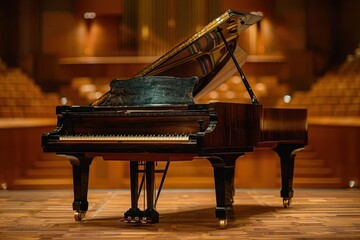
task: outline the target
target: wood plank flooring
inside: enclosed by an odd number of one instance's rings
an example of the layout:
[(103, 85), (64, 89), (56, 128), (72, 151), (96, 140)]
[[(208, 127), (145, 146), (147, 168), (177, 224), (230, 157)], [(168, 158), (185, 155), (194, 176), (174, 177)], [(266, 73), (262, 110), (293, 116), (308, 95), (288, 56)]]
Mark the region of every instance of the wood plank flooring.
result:
[(74, 222), (71, 204), (73, 196), (71, 191), (0, 191), (0, 239), (135, 239), (255, 239), (360, 239), (360, 189), (330, 190), (296, 190), (291, 208), (283, 208), (278, 189), (252, 190), (241, 190), (236, 190), (234, 209), (234, 217), (228, 221), (227, 229), (219, 229), (214, 212), (215, 196), (213, 191), (205, 190), (163, 190), (156, 209), (160, 212), (160, 224), (134, 225), (124, 223), (119, 220), (129, 207), (130, 201), (129, 191), (106, 190), (89, 190), (89, 211), (82, 222)]

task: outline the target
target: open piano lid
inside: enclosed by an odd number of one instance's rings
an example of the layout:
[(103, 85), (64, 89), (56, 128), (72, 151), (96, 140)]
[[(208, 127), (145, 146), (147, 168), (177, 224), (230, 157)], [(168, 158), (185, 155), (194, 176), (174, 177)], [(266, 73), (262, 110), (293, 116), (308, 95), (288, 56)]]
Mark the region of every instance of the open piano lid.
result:
[(231, 58), (218, 30), (220, 29), (240, 65), (244, 63), (246, 59), (246, 55), (244, 51), (238, 47), (236, 47), (239, 34), (253, 24), (261, 20), (262, 16), (228, 10), (218, 18), (214, 20), (204, 27), (198, 32), (168, 52), (133, 77), (156, 76), (169, 76), (185, 78), (195, 76), (199, 77), (199, 83), (195, 85), (193, 94), (195, 101), (215, 88), (237, 71), (232, 62), (227, 60)]
[[(246, 59), (246, 53), (236, 45), (240, 33), (253, 24), (261, 20), (262, 16), (228, 10), (218, 18), (214, 20), (204, 27), (198, 32), (165, 54), (134, 76), (133, 78), (137, 78), (151, 76), (168, 76), (182, 78), (188, 78), (196, 76), (199, 81), (194, 87), (193, 96), (195, 101), (208, 93), (234, 74), (237, 70), (233, 62), (228, 61), (231, 57), (228, 47), (235, 57), (240, 65), (244, 63)], [(97, 106), (102, 104), (109, 96), (111, 92), (108, 92), (91, 104)], [(227, 48), (223, 40), (221, 34), (225, 38), (228, 46)]]

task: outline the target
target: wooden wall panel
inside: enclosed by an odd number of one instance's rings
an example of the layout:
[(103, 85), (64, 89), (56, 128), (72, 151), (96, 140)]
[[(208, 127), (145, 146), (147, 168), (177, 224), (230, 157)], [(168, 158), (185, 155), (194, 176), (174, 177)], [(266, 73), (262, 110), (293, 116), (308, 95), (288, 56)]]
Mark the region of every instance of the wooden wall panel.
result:
[(47, 131), (52, 130), (52, 127), (45, 126), (41, 126), (11, 127), (7, 128), (2, 125), (0, 128), (0, 169), (1, 167), (0, 176), (0, 184), (7, 184), (11, 189), (13, 180), (23, 177), (27, 169), (31, 167), (35, 161), (39, 159), (42, 153), (41, 144), (41, 137), (42, 133)]
[(85, 12), (92, 11), (96, 13), (98, 15), (122, 15), (123, 13), (123, 4), (124, 0), (104, 0), (100, 1), (96, 0), (78, 0), (74, 2), (75, 13), (82, 14)]
[(44, 12), (42, 18), (42, 51), (44, 54), (51, 55), (49, 54), (60, 56), (71, 56), (78, 51), (76, 43), (77, 43), (79, 36), (76, 35), (78, 27), (78, 24), (75, 20), (71, 12), (58, 12), (50, 11), (48, 12)]
[(343, 181), (342, 182), (343, 187), (349, 187), (349, 181), (355, 181), (355, 183), (359, 188), (360, 178), (360, 128), (359, 124), (347, 126), (335, 124), (331, 125), (315, 124), (309, 124), (309, 142), (323, 159), (325, 159), (327, 164), (335, 170), (336, 177), (340, 177)]

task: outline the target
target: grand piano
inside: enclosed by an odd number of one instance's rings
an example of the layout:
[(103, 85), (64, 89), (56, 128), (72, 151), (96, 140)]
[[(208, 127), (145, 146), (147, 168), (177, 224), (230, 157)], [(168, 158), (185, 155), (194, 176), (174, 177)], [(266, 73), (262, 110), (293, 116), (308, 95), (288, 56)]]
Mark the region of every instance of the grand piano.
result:
[[(284, 207), (289, 207), (293, 196), (293, 175), (296, 152), (304, 148), (307, 143), (307, 109), (290, 109), (264, 108), (258, 101), (241, 69), (241, 65), (245, 62), (246, 54), (237, 45), (238, 36), (242, 31), (260, 20), (261, 16), (228, 10), (201, 30), (165, 54), (129, 80), (112, 80), (110, 91), (88, 106), (57, 106), (56, 111), (58, 120), (57, 127), (51, 132), (42, 134), (42, 146), (44, 152), (54, 152), (67, 158), (72, 163), (74, 196), (73, 207), (75, 220), (82, 221), (88, 209), (88, 182), (90, 165), (94, 157), (100, 156), (105, 160), (130, 161), (131, 206), (124, 214), (124, 221), (130, 223), (158, 223), (159, 215), (155, 207), (171, 161), (207, 159), (213, 168), (216, 200), (215, 215), (221, 228), (226, 227), (227, 219), (233, 214), (234, 178), (235, 164), (238, 158), (258, 147), (266, 147), (276, 151), (280, 158), (281, 172), (281, 196)], [(239, 74), (249, 94), (249, 103), (211, 102), (207, 104), (197, 104), (196, 101), (235, 73)], [(138, 202), (142, 188), (146, 193), (146, 209), (140, 210)], [(155, 175), (158, 171), (163, 175), (157, 191), (155, 191)], [(164, 169), (157, 169), (156, 161), (166, 162)]]

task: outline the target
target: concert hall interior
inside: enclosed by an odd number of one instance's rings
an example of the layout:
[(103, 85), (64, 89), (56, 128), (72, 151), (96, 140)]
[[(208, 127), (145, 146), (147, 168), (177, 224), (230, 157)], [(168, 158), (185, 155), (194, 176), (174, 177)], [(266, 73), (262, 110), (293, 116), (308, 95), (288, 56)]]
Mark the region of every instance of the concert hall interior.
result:
[[(55, 129), (57, 122), (56, 106), (89, 105), (110, 90), (110, 82), (114, 79), (130, 79), (164, 54), (195, 33), (229, 9), (263, 17), (239, 35), (238, 46), (247, 54), (245, 62), (241, 67), (257, 99), (264, 108), (282, 108), (307, 109), (307, 143), (304, 149), (296, 153), (293, 184), (294, 189), (329, 190), (345, 190), (358, 191), (360, 184), (360, 48), (359, 14), (360, 0), (251, 0), (60, 0), (13, 0), (0, 2), (0, 176), (1, 192), (29, 190), (71, 190), (73, 186), (73, 172), (69, 160), (52, 152), (44, 152), (42, 148), (42, 135)], [(234, 180), (234, 189), (280, 189), (281, 183), (280, 160), (274, 151), (255, 146), (252, 152), (247, 153), (236, 161)], [(210, 190), (214, 188), (214, 175), (212, 167), (206, 159), (196, 159), (192, 161), (177, 161), (170, 164), (163, 187), (164, 191), (183, 190)], [(130, 161), (105, 161), (100, 157), (95, 157), (91, 164), (89, 190), (109, 189), (130, 190)], [(228, 75), (210, 91), (195, 98), (195, 104), (206, 104), (218, 102), (251, 104), (251, 99), (238, 71)], [(165, 167), (165, 162), (159, 161), (157, 167)], [(156, 175), (156, 181), (161, 182), (161, 176)]]
[[(268, 107), (308, 108), (308, 126), (309, 142), (305, 151), (299, 153), (294, 180), (297, 187), (316, 188), (341, 188), (358, 185), (360, 174), (359, 132), (360, 98), (359, 52), (360, 34), (356, 27), (359, 15), (349, 13), (360, 4), (356, 1), (299, 1), (235, 1), (188, 1), (138, 1), (137, 5), (131, 1), (109, 0), (103, 3), (99, 1), (17, 1), (1, 1), (0, 43), (1, 71), (0, 99), (1, 135), (1, 182), (11, 189), (71, 188), (69, 164), (52, 154), (42, 153), (40, 139), (41, 133), (52, 130), (56, 122), (55, 105), (87, 105), (107, 91), (112, 79), (128, 79), (223, 12), (228, 9), (246, 12), (261, 12), (263, 19), (240, 35), (238, 43), (248, 56), (243, 71), (261, 104)], [(236, 181), (236, 187), (276, 187), (279, 181), (278, 162), (274, 157), (260, 150), (238, 161)], [(211, 171), (204, 170), (208, 167), (206, 163), (201, 170), (190, 162), (171, 167), (165, 187), (173, 188), (182, 187), (208, 188), (212, 186)], [(96, 159), (93, 163), (90, 185), (95, 188), (127, 188), (127, 169), (119, 162), (106, 162)], [(234, 74), (212, 91), (199, 99), (197, 103), (207, 103), (213, 101), (248, 103), (250, 100), (238, 74)], [(187, 15), (178, 14), (187, 10)]]

